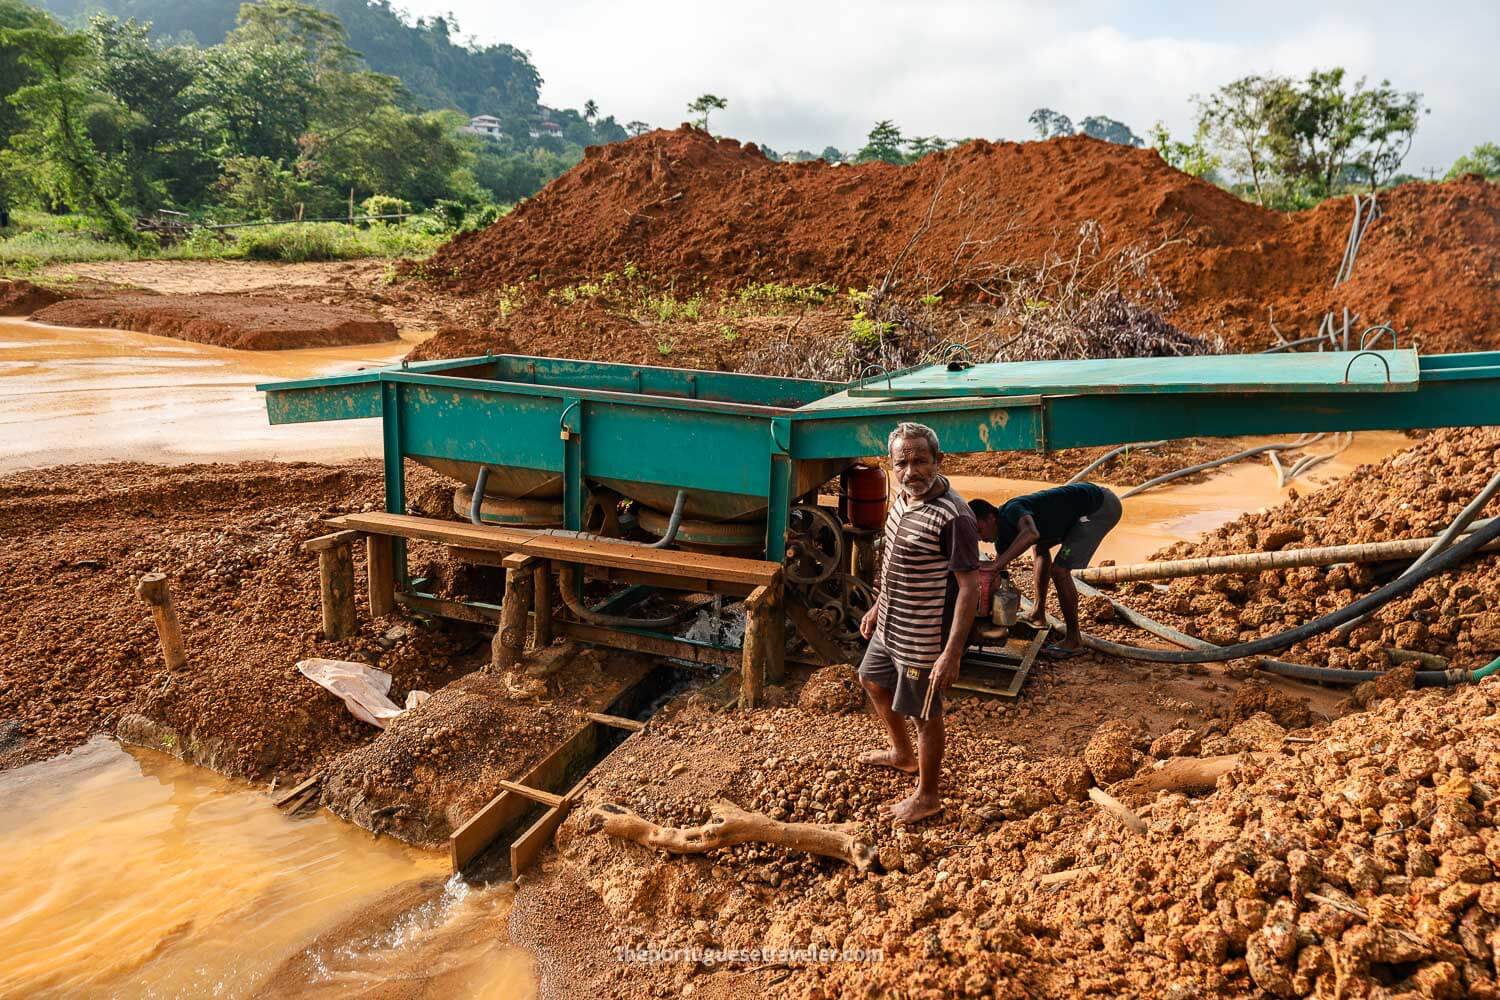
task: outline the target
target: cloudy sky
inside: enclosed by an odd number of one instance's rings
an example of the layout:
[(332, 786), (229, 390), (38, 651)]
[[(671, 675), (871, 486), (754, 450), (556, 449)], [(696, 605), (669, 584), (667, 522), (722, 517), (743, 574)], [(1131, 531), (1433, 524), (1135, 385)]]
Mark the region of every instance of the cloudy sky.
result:
[(1261, 0), (1134, 3), (1106, 0), (1047, 3), (1028, 0), (871, 0), (861, 3), (670, 0), (560, 0), (531, 4), (496, 4), (491, 0), (406, 0), (413, 16), (452, 10), (464, 35), (526, 49), (545, 80), (544, 103), (579, 108), (590, 97), (616, 118), (672, 127), (686, 118), (685, 103), (705, 90), (726, 97), (730, 106), (711, 121), (714, 132), (767, 143), (775, 149), (858, 148), (873, 121), (889, 117), (907, 134), (1018, 139), (1030, 137), (1027, 115), (1038, 106), (1053, 107), (1078, 121), (1093, 113), (1121, 119), (1142, 135), (1159, 118), (1179, 134), (1192, 129), (1192, 98), (1248, 72), (1296, 74), (1335, 65), (1424, 94), (1429, 109), (1405, 168), (1414, 173), (1446, 166), (1478, 142), (1500, 140), (1500, 3), (1438, 0), (1397, 5), (1368, 2)]

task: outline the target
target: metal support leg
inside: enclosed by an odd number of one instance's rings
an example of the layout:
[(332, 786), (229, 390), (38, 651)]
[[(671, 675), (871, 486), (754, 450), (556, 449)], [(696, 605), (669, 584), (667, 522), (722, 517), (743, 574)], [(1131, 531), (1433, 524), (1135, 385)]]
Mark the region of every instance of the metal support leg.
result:
[[(382, 384), (382, 422), (386, 511), (390, 513), (402, 514), (406, 512), (404, 486), (404, 458), (401, 439), (400, 383), (386, 382)], [(406, 539), (396, 537), (392, 542), (392, 564), (395, 582), (405, 589), (409, 583)]]

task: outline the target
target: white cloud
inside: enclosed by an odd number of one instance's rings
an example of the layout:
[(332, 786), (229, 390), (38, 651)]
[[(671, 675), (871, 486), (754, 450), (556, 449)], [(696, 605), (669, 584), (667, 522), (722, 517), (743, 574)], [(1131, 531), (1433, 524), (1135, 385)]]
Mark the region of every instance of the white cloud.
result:
[(665, 0), (642, 4), (581, 0), (499, 7), (474, 0), (412, 0), (413, 15), (452, 10), (466, 34), (527, 49), (545, 80), (544, 101), (573, 108), (595, 98), (604, 113), (670, 127), (686, 119), (685, 103), (706, 90), (729, 98), (729, 108), (713, 117), (714, 131), (787, 149), (856, 148), (875, 119), (890, 118), (909, 134), (1025, 139), (1030, 110), (1046, 105), (1078, 118), (1101, 113), (1125, 121), (1141, 134), (1159, 117), (1180, 133), (1192, 127), (1192, 97), (1252, 71), (1299, 74), (1334, 65), (1424, 93), (1432, 113), (1423, 123), (1407, 169), (1444, 166), (1479, 141), (1500, 140), (1500, 76), (1494, 72), (1493, 47), (1500, 38), (1500, 4), (1471, 2), (1384, 9), (1350, 0), (1328, 0), (1317, 6), (1274, 0), (1250, 4), (1151, 4), (1082, 0), (1056, 4), (1015, 0), (840, 4), (813, 1), (722, 4)]

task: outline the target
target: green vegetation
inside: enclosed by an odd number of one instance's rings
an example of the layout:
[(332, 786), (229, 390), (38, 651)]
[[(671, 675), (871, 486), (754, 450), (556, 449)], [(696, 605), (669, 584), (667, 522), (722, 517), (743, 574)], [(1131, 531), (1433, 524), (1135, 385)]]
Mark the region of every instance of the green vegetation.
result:
[(726, 109), (728, 100), (710, 93), (705, 93), (688, 104), (687, 109), (689, 113), (698, 116), (698, 124), (705, 132), (709, 130), (709, 118), (711, 111)]
[(1445, 179), (1454, 179), (1468, 173), (1476, 173), (1492, 181), (1500, 181), (1500, 144), (1492, 142), (1478, 144), (1470, 153), (1458, 158), (1447, 173)]
[[(271, 232), (230, 240), (226, 252), (255, 258), (318, 259), (429, 248), (431, 232), (484, 224), (580, 160), (585, 144), (623, 140), (627, 132), (591, 100), (582, 112), (544, 108), (536, 102), (540, 78), (523, 53), (508, 46), (476, 48), (451, 41), (452, 20), (439, 18), (409, 24), (386, 3), (361, 0), (214, 0), (192, 5), (163, 0), (53, 0), (53, 9), (71, 20), (71, 28), (21, 0), (0, 0), (0, 235), (25, 236), (11, 218), (14, 207), (39, 209), (53, 216), (85, 216), (88, 228), (111, 243), (146, 255), (157, 250), (137, 220), (165, 211), (188, 217), (143, 227), (178, 236), (182, 221), (205, 223), (342, 219), (355, 215), (427, 215), (430, 225), (390, 230)], [(92, 259), (121, 252), (39, 234), (6, 251), (7, 260)], [(469, 111), (489, 113), (499, 124), (486, 134), (469, 128)], [(182, 255), (216, 247), (206, 237), (171, 253)], [(371, 68), (377, 64), (401, 71), (401, 78)]]
[(743, 305), (776, 312), (821, 305), (836, 294), (836, 290), (832, 285), (821, 283), (806, 285), (790, 285), (773, 282), (751, 283), (740, 290), (736, 298)]

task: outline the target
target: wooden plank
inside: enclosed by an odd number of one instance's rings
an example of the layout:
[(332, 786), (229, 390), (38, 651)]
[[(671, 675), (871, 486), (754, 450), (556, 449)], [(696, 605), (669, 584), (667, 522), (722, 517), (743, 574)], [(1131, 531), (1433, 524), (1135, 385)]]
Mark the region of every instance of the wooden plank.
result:
[(501, 608), (496, 606), (462, 602), (408, 593), (396, 593), (395, 598), (396, 602), (414, 612), (484, 625), (497, 625), (500, 619)]
[(553, 636), (553, 602), (552, 569), (550, 561), (541, 559), (534, 570), (533, 601), (534, 648), (543, 649), (551, 644)]
[(391, 614), (395, 607), (395, 589), (393, 541), (391, 537), (371, 534), (366, 537), (367, 574), (367, 594), (372, 616), (381, 617)]
[(745, 615), (745, 626), (743, 638), (740, 707), (747, 710), (757, 708), (762, 702), (767, 670), (767, 655), (768, 639), (767, 618), (772, 599), (772, 593), (768, 587), (759, 587), (744, 601)]
[(272, 804), (278, 809), (282, 808), (294, 799), (318, 785), (321, 781), (321, 774), (315, 773), (290, 790), (274, 799)]
[(333, 522), (345, 528), (482, 549), (500, 549), (565, 562), (697, 577), (715, 581), (759, 585), (769, 584), (779, 579), (782, 570), (778, 563), (684, 551), (650, 549), (613, 540), (542, 534), (532, 531), (489, 525), (475, 525), (408, 515), (370, 512), (345, 515)]
[(785, 597), (785, 613), (810, 648), (822, 659), (824, 665), (842, 664), (850, 662), (850, 658), (839, 645), (826, 635), (818, 624), (813, 620), (809, 611), (799, 597), (789, 592)]
[[(482, 852), (502, 831), (511, 826), (525, 813), (531, 800), (505, 787), (499, 794), (479, 810), (450, 835), (450, 856), (454, 872), (458, 872)], [(566, 777), (568, 771), (579, 757), (593, 753), (597, 745), (597, 723), (590, 720), (554, 751), (514, 782), (533, 790), (556, 791)]]
[(449, 841), (452, 870), (457, 873), (482, 852), (500, 832), (514, 825), (534, 803), (528, 798), (506, 789), (481, 808), (450, 835)]
[(510, 858), (512, 877), (517, 877), (531, 866), (552, 838), (573, 807), (575, 800), (571, 795), (564, 798), (555, 806), (538, 818), (536, 822), (511, 844)]
[(549, 807), (554, 807), (563, 801), (563, 796), (506, 780), (500, 782), (501, 787)]
[(554, 627), (559, 635), (598, 645), (650, 655), (677, 659), (689, 662), (738, 668), (741, 660), (741, 651), (720, 649), (662, 637), (645, 635), (567, 620), (554, 621)]
[[(644, 585), (669, 590), (676, 590), (694, 593), (716, 593), (739, 597), (747, 595), (755, 588), (752, 584), (710, 579), (702, 576), (648, 572), (636, 570), (585, 565), (584, 578), (634, 585)], [(448, 549), (455, 558), (474, 565), (501, 566), (506, 552), (500, 549), (479, 549), (451, 544)]]
[(602, 713), (587, 713), (587, 718), (606, 726), (637, 732), (645, 729), (645, 723), (639, 721)]
[(303, 551), (315, 553), (325, 551), (339, 546), (350, 545), (364, 537), (364, 533), (357, 530), (340, 530), (310, 539), (302, 544)]

